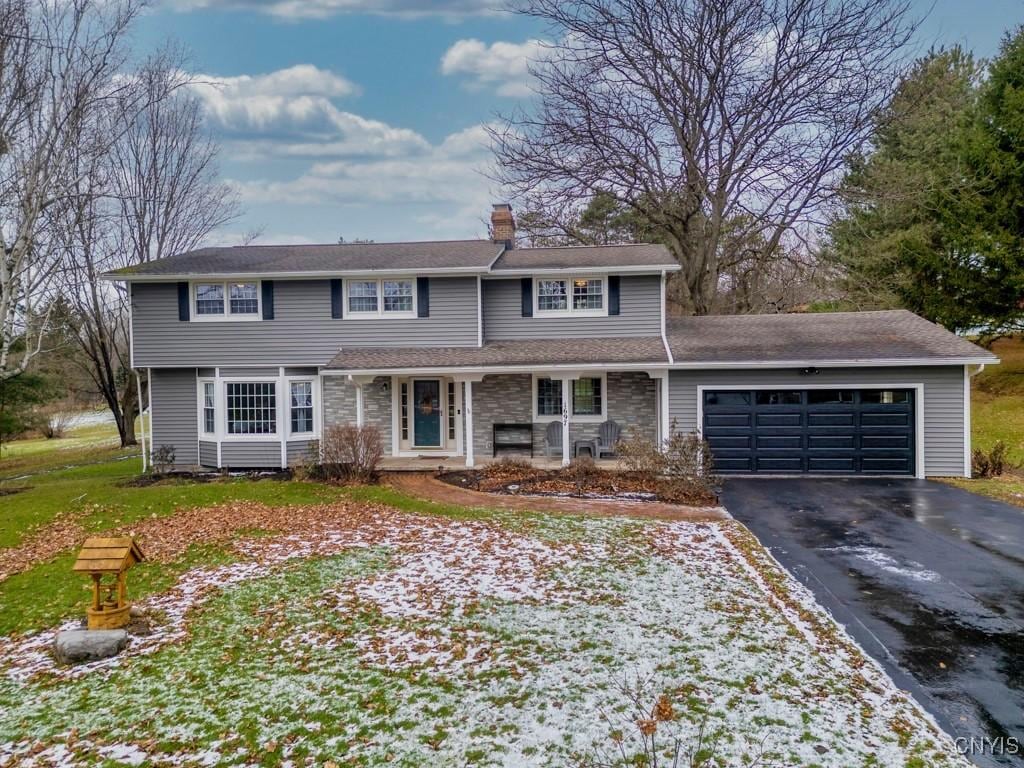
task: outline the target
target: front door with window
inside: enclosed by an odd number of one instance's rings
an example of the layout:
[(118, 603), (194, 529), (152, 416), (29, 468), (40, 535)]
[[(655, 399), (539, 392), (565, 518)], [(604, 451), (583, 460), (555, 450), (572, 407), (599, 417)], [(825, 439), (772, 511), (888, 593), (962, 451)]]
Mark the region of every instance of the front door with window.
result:
[(440, 380), (414, 380), (413, 385), (413, 435), (415, 447), (430, 447), (437, 448), (442, 446), (441, 418), (442, 414), (440, 395)]

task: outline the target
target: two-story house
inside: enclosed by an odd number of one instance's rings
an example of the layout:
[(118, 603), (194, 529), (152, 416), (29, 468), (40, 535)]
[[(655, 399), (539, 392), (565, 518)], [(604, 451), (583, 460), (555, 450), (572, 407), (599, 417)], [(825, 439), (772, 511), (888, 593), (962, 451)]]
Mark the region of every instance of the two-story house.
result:
[(131, 288), (132, 365), (150, 374), (150, 451), (169, 446), (179, 467), (242, 468), (289, 466), (306, 456), (329, 424), (376, 425), (390, 457), (463, 457), (470, 466), (507, 446), (540, 456), (551, 421), (560, 424), (563, 462), (608, 419), (658, 442), (672, 429), (703, 432), (723, 472), (838, 474), (965, 475), (970, 472), (969, 391), (972, 367), (999, 361), (992, 354), (908, 312), (667, 318), (665, 279), (679, 267), (665, 247), (649, 244), (590, 247), (515, 248), (512, 210), (497, 204), (492, 214), (493, 240), (206, 248), (110, 273)]

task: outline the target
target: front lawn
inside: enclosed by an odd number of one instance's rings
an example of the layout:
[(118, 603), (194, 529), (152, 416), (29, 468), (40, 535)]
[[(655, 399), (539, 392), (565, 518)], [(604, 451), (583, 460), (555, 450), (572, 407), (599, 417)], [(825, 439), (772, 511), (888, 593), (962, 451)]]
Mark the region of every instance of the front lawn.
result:
[[(704, 750), (712, 764), (745, 765), (763, 750), (766, 764), (868, 766), (963, 765), (946, 736), (869, 660), (737, 522), (692, 523), (474, 510), (425, 502), (382, 488), (349, 490), (275, 481), (121, 487), (112, 479), (128, 472), (123, 462), (64, 473), (54, 485), (80, 483), (91, 503), (77, 519), (89, 531), (130, 526), (156, 561), (132, 572), (131, 587), (156, 622), (156, 633), (135, 639), (124, 657), (86, 667), (58, 669), (46, 651), (56, 625), (83, 610), (84, 580), (68, 571), (67, 553), (0, 581), (0, 616), (9, 635), (0, 640), (0, 765), (246, 764), (549, 765), (625, 764), (654, 743), (658, 749)], [(49, 589), (67, 590), (67, 602), (32, 614), (20, 604)], [(52, 492), (42, 482), (4, 503)], [(51, 508), (43, 518), (58, 526), (64, 518)]]

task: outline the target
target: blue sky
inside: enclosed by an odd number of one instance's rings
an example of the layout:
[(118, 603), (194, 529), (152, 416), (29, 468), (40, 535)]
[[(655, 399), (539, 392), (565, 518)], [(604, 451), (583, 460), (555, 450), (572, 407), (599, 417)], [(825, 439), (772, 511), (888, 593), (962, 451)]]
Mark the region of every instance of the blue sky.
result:
[[(537, 39), (543, 39), (546, 31), (530, 20), (488, 10), (493, 0), (162, 0), (144, 19), (136, 31), (136, 47), (141, 53), (167, 39), (179, 40), (190, 53), (192, 70), (203, 77), (199, 92), (208, 106), (210, 125), (222, 144), (221, 174), (239, 188), (246, 213), (214, 237), (216, 243), (236, 244), (244, 232), (261, 229), (260, 242), (333, 242), (340, 236), (381, 241), (477, 237), (486, 235), (484, 217), (500, 193), (482, 174), (489, 160), (481, 127), (497, 114), (514, 109), (525, 97), (524, 63)], [(994, 55), (1004, 31), (1024, 21), (1024, 0), (917, 0), (920, 14), (929, 13), (919, 33), (921, 46), (960, 43), (982, 57)]]

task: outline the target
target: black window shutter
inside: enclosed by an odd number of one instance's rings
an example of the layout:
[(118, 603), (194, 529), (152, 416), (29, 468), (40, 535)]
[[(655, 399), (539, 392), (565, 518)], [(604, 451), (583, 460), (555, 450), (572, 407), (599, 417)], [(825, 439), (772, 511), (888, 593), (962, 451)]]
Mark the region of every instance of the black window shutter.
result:
[(429, 317), (429, 278), (425, 277), (418, 277), (416, 282), (417, 288), (417, 316), (422, 318)]
[(620, 277), (616, 275), (608, 276), (608, 315), (620, 315)]
[(178, 305), (179, 321), (190, 321), (190, 298), (189, 283), (185, 282), (177, 282)]
[(262, 318), (265, 320), (274, 320), (274, 285), (273, 281), (268, 281), (264, 280), (261, 284), (262, 304)]
[(342, 318), (343, 314), (342, 283), (342, 279), (332, 279), (330, 282), (331, 304), (331, 317), (337, 319)]
[(529, 277), (521, 278), (521, 312), (523, 317), (533, 317), (533, 280)]

